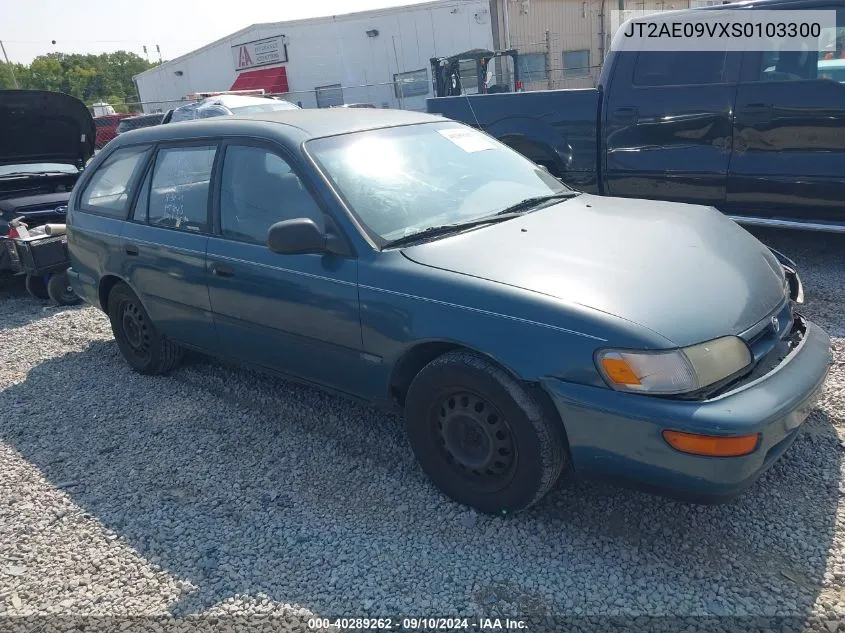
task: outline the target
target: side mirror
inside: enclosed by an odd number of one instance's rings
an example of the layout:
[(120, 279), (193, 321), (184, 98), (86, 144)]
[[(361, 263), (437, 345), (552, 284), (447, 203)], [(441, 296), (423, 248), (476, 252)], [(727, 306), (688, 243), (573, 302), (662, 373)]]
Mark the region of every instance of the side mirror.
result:
[(270, 226), (268, 231), (267, 244), (271, 251), (282, 254), (296, 254), (321, 253), (326, 250), (326, 235), (311, 218), (297, 218), (278, 222)]

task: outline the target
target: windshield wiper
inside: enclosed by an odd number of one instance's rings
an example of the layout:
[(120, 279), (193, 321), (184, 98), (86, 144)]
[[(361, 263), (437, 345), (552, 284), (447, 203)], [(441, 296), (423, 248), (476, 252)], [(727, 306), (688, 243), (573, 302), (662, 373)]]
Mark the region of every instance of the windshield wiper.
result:
[(552, 201), (569, 199), (578, 196), (582, 192), (571, 191), (527, 198), (496, 213), (497, 216), (523, 213), (529, 210), (538, 207), (544, 203)]
[(463, 222), (433, 226), (395, 239), (388, 242), (384, 245), (385, 248), (406, 245), (420, 240), (458, 232), (467, 229), (483, 225), (496, 223), (504, 221), (520, 216), (522, 213), (518, 213), (505, 214), (500, 212), (496, 214)]

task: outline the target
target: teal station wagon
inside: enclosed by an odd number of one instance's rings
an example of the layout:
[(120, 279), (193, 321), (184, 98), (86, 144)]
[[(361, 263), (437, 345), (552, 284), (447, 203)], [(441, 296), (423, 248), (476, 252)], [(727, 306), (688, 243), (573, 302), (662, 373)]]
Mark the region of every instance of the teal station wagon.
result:
[(390, 110), (337, 109), (272, 112), (147, 128), (120, 135), (92, 161), (74, 190), (67, 215), (72, 287), (84, 300), (108, 313), (118, 347), (133, 370), (153, 375), (173, 370), (186, 347), (246, 363), (404, 413), (410, 443), (424, 471), (449, 497), (488, 513), (513, 513), (537, 502), (567, 469), (703, 501), (727, 499), (750, 485), (790, 446), (822, 387), (831, 361), (829, 336), (795, 310), (803, 294), (795, 267), (713, 208), (667, 202), (599, 197), (572, 191), (535, 164), (485, 134), (440, 117)]

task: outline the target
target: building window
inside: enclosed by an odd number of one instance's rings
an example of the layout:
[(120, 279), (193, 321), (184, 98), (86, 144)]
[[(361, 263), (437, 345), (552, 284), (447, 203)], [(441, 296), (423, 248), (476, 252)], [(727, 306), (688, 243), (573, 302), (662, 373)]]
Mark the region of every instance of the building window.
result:
[(723, 4), (723, 0), (690, 0), (690, 8), (700, 8), (719, 5)]
[(317, 104), (318, 108), (324, 108), (334, 106), (339, 106), (344, 104), (342, 88), (340, 84), (333, 84), (331, 85), (316, 87), (315, 89)]
[(398, 98), (427, 95), (429, 92), (428, 75), (426, 69), (421, 69), (393, 75), (395, 95)]
[(563, 52), (563, 76), (567, 78), (581, 77), (590, 75), (589, 50), (583, 50), (567, 51)]
[(518, 55), (518, 67), (520, 80), (528, 82), (542, 81), (547, 79), (546, 53), (527, 53)]

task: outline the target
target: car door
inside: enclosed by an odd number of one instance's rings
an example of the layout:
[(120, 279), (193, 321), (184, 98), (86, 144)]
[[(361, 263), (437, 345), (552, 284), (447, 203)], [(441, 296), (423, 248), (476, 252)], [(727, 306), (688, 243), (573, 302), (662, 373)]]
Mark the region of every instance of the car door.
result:
[(361, 393), (362, 340), (359, 315), (356, 258), (329, 254), (307, 254), (285, 255), (272, 252), (267, 246), (267, 232), (271, 225), (282, 220), (308, 217), (324, 228), (327, 221), (323, 208), (312, 194), (290, 156), (275, 146), (237, 141), (226, 144), (219, 179), (216, 234), (210, 239), (208, 247), (209, 293), (221, 349), (229, 356), (353, 394)]
[(835, 9), (837, 17), (836, 33), (830, 28), (823, 29), (820, 43), (831, 42), (836, 50), (818, 52), (814, 50), (750, 52), (744, 54), (737, 99), (734, 127), (734, 146), (728, 181), (727, 201), (729, 212), (738, 215), (759, 217), (770, 221), (777, 217), (807, 221), (845, 221), (845, 85), (825, 73), (823, 61), (828, 57), (840, 57), (845, 36), (845, 9), (831, 5), (812, 7), (816, 9)]
[(739, 54), (722, 51), (643, 51), (621, 52), (610, 86), (605, 114), (605, 194), (617, 196), (673, 200), (720, 206), (724, 204), (732, 133), (731, 118), (735, 96)]
[(142, 301), (156, 326), (164, 333), (182, 343), (211, 352), (217, 351), (217, 341), (206, 281), (205, 257), (211, 229), (210, 183), (218, 148), (217, 143), (204, 140), (200, 142), (164, 144), (160, 145), (143, 181), (131, 218), (122, 232), (122, 245), (124, 261), (123, 274)]

